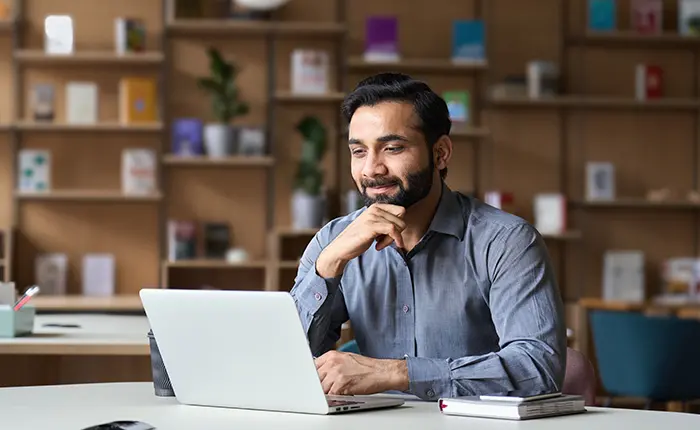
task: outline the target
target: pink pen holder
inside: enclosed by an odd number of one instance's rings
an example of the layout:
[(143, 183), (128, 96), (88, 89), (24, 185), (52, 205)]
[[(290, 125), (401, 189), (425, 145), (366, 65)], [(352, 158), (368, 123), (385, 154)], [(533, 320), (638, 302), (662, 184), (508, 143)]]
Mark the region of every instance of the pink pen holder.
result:
[(29, 335), (33, 333), (34, 323), (36, 312), (35, 307), (27, 304), (22, 307), (18, 311), (14, 311), (12, 305), (0, 305), (0, 338), (11, 338)]

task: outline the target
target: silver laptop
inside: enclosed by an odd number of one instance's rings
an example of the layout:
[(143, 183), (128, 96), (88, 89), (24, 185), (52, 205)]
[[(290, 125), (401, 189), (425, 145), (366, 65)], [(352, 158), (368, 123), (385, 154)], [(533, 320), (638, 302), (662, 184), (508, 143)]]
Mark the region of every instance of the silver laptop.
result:
[(332, 414), (399, 406), (405, 402), (400, 397), (384, 396), (325, 396), (307, 340), (292, 295), (284, 292), (193, 290), (141, 289), (140, 295), (149, 323), (154, 334), (177, 399), (181, 404), (317, 414)]

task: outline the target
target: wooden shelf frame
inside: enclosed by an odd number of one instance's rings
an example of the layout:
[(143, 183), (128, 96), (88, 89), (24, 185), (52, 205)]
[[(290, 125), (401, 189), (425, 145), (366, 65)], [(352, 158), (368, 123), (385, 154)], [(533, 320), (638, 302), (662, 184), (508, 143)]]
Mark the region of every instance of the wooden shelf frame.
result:
[(139, 65), (158, 65), (162, 63), (165, 55), (161, 52), (147, 52), (135, 54), (122, 54), (112, 51), (77, 51), (71, 54), (48, 54), (41, 50), (20, 49), (14, 52), (14, 58), (17, 63), (24, 65), (51, 66), (68, 65), (72, 66), (79, 65), (88, 65), (93, 66), (97, 65), (114, 66), (122, 65), (131, 67)]

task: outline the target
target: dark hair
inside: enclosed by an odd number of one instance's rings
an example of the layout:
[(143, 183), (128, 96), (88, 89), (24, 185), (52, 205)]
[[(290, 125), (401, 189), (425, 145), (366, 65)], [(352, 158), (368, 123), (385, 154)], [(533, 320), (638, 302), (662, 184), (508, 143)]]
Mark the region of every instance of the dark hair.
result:
[[(438, 139), (444, 135), (449, 135), (452, 124), (446, 102), (429, 87), (426, 83), (412, 78), (408, 75), (400, 73), (381, 73), (369, 77), (359, 82), (353, 91), (345, 97), (341, 109), (343, 115), (348, 123), (357, 109), (363, 106), (373, 106), (381, 102), (391, 101), (411, 103), (414, 109), (420, 121), (419, 128), (431, 149)], [(440, 170), (440, 175), (444, 179), (447, 173), (447, 168)]]

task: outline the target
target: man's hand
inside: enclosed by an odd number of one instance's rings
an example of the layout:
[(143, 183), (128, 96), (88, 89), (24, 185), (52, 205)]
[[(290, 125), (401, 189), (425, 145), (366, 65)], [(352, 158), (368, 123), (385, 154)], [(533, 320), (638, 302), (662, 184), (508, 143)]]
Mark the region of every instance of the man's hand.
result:
[(325, 393), (333, 395), (368, 395), (392, 390), (407, 391), (409, 386), (408, 377), (408, 369), (404, 360), (386, 360), (370, 358), (351, 353), (338, 352), (333, 350), (326, 353), (315, 360), (317, 370)]
[(401, 234), (406, 225), (402, 218), (405, 213), (405, 208), (400, 206), (376, 203), (372, 205), (348, 226), (321, 252), (316, 262), (316, 269), (318, 274), (325, 278), (335, 277), (341, 274), (347, 262), (360, 255), (366, 251), (376, 239), (377, 241), (376, 249), (380, 250), (395, 242), (400, 248), (404, 248), (403, 240)]

